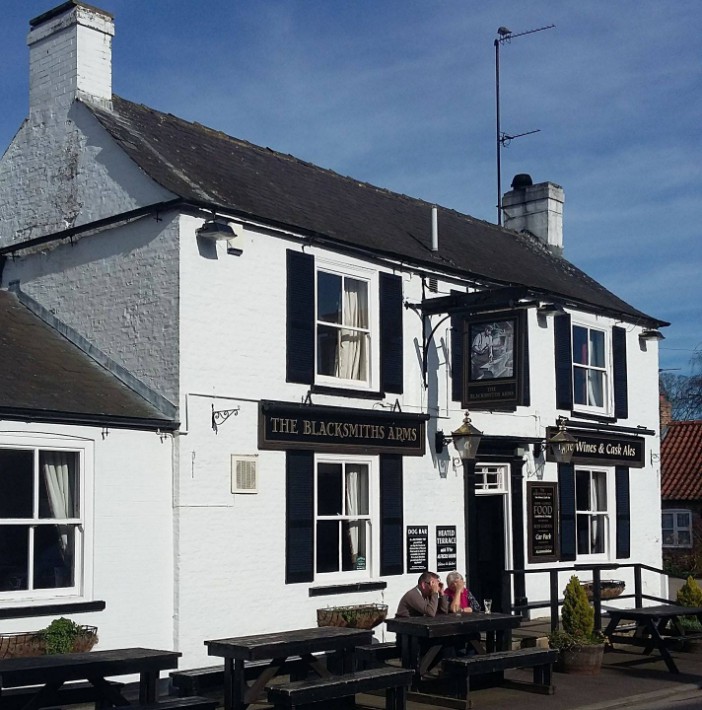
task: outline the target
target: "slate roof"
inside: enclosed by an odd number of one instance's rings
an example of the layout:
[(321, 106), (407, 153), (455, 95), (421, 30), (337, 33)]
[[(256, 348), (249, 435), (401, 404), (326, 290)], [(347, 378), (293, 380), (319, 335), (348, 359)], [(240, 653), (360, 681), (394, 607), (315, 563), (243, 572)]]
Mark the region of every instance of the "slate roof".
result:
[(671, 421), (661, 445), (661, 461), (662, 475), (661, 492), (663, 500), (691, 500), (702, 501), (702, 419), (693, 421)]
[(0, 290), (0, 417), (14, 420), (58, 421), (80, 424), (108, 425), (115, 427), (174, 430), (176, 423), (123, 383), (18, 301), (16, 294)]
[(666, 325), (627, 304), (563, 258), (553, 256), (543, 244), (531, 235), (519, 234), (446, 208), (439, 208), (439, 251), (431, 251), (431, 204), (343, 176), (287, 155), (240, 140), (206, 127), (114, 96), (112, 110), (86, 103), (110, 135), (149, 177), (185, 201), (215, 206), (345, 246), (369, 250), (378, 255), (402, 259), (421, 268), (432, 268), (495, 285), (520, 285), (560, 295), (575, 305), (583, 304), (637, 323), (656, 326)]

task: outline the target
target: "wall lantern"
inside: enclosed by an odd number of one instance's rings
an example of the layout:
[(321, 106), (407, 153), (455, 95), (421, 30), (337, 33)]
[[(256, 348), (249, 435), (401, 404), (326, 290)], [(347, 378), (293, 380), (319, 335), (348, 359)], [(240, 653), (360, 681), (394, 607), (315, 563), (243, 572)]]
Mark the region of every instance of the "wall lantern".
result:
[(478, 447), (483, 433), (473, 426), (470, 419), (468, 411), (466, 411), (462, 425), (449, 436), (445, 436), (443, 431), (437, 431), (435, 437), (435, 453), (440, 454), (444, 451), (445, 445), (453, 441), (459, 455), (462, 460), (471, 460), (475, 459)]
[(568, 420), (564, 417), (559, 417), (557, 421), (558, 432), (545, 442), (550, 446), (554, 457), (557, 463), (567, 464), (570, 463), (574, 454), (577, 439), (566, 430), (566, 424)]
[(537, 314), (544, 316), (552, 316), (561, 315), (565, 313), (564, 308), (559, 304), (551, 302), (539, 302), (537, 309)]
[(214, 217), (210, 220), (206, 221), (203, 226), (196, 230), (197, 236), (200, 237), (217, 241), (224, 240), (231, 240), (236, 236), (231, 226), (221, 218)]
[(643, 329), (639, 335), (639, 339), (647, 341), (652, 340), (659, 341), (665, 339), (663, 335), (659, 330), (653, 329)]

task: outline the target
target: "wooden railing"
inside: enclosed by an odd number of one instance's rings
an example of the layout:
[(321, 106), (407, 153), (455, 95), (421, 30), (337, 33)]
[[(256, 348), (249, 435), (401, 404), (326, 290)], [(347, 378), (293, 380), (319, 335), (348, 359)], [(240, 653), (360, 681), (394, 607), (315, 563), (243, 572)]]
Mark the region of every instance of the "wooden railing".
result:
[[(503, 593), (502, 608), (514, 613), (520, 613), (526, 617), (531, 609), (550, 608), (551, 629), (555, 630), (559, 623), (559, 611), (563, 601), (559, 581), (559, 574), (570, 572), (579, 576), (584, 572), (592, 575), (592, 601), (595, 612), (595, 629), (599, 631), (602, 627), (602, 572), (609, 572), (614, 570), (633, 569), (634, 593), (620, 594), (616, 599), (634, 599), (634, 607), (642, 607), (644, 600), (669, 604), (669, 600), (643, 593), (642, 577), (644, 572), (652, 573), (661, 576), (670, 576), (662, 570), (642, 563), (615, 564), (578, 564), (568, 567), (546, 568), (535, 568), (524, 570), (504, 570), (502, 592)], [(523, 590), (527, 588), (526, 581), (527, 575), (549, 574), (549, 600), (531, 601), (525, 596), (517, 596), (512, 600), (512, 589)]]

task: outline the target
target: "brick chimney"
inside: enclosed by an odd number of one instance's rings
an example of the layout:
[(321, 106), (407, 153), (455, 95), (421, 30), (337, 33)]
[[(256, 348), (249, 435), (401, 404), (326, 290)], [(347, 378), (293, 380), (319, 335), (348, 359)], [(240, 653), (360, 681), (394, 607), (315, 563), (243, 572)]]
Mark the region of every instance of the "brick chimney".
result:
[(556, 255), (560, 256), (563, 252), (563, 216), (564, 194), (563, 188), (551, 182), (533, 184), (530, 176), (526, 174), (517, 174), (511, 183), (512, 190), (504, 194), (502, 202), (504, 227), (519, 232), (527, 231), (537, 237)]
[(111, 43), (114, 32), (114, 22), (111, 14), (85, 4), (79, 0), (69, 0), (30, 21), (30, 31), (27, 39), (30, 50), (30, 116), (35, 112), (69, 107), (75, 98), (84, 95), (94, 101), (110, 102), (112, 97)]

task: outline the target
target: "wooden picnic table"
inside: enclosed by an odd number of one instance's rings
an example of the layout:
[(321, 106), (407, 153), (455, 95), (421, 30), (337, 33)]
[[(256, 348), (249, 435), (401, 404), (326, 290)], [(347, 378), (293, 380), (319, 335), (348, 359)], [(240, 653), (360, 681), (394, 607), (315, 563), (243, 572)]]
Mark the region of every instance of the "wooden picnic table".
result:
[[(298, 658), (304, 668), (323, 678), (336, 673), (346, 673), (353, 670), (353, 653), (356, 646), (370, 643), (373, 635), (372, 630), (327, 626), (248, 636), (205, 641), (209, 655), (224, 658), (224, 710), (242, 710), (262, 698), (266, 684), (284, 668), (287, 660), (291, 658)], [(244, 662), (271, 660), (261, 667), (261, 671), (249, 687), (246, 681)], [(323, 660), (316, 658), (314, 653), (332, 652), (328, 667)]]
[[(415, 617), (386, 619), (387, 630), (396, 634), (402, 665), (414, 670), (413, 690), (420, 690), (422, 681), (430, 670), (441, 660), (442, 652), (446, 649), (456, 649), (468, 645), (472, 646), (476, 653), (488, 653), (508, 650), (512, 630), (520, 625), (521, 617), (498, 613), (489, 614), (475, 612), (455, 614), (439, 614), (434, 617)], [(485, 634), (485, 646), (475, 640)]]
[(108, 705), (122, 706), (130, 704), (118, 688), (107, 682), (106, 677), (136, 674), (140, 677), (139, 686), (139, 704), (151, 704), (157, 700), (160, 671), (177, 667), (180, 652), (140, 648), (128, 648), (111, 650), (12, 658), (0, 660), (0, 708), (2, 704), (2, 689), (38, 685), (37, 689), (21, 710), (32, 710), (57, 704), (57, 692), (66, 681), (87, 680), (95, 687), (98, 699)]
[[(626, 609), (610, 609), (605, 613), (611, 618), (603, 633), (612, 642), (644, 647), (644, 653), (648, 655), (657, 648), (671, 673), (680, 673), (667, 648), (667, 642), (671, 640), (679, 640), (685, 637), (685, 633), (680, 623), (681, 617), (694, 616), (702, 623), (702, 607), (685, 607), (669, 604), (648, 607), (641, 607)], [(617, 629), (621, 622), (633, 622), (635, 626), (633, 635), (624, 635)]]

